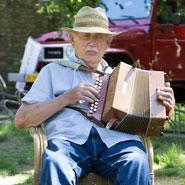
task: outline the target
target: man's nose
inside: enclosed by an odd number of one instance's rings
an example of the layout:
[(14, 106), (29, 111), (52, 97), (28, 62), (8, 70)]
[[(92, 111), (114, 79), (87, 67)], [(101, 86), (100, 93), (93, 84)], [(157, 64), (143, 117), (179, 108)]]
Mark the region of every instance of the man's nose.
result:
[(89, 43), (89, 44), (93, 45), (96, 45), (96, 40), (95, 36), (91, 36)]

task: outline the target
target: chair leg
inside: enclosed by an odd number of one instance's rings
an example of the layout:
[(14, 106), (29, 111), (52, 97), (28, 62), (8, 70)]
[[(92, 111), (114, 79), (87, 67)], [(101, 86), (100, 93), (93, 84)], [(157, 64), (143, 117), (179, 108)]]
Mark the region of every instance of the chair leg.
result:
[(153, 148), (152, 143), (150, 138), (148, 137), (141, 136), (141, 139), (144, 146), (146, 150), (148, 158), (149, 163), (150, 171), (151, 185), (154, 185), (155, 183), (154, 167), (154, 163)]
[(35, 174), (34, 172), (34, 185), (38, 185), (39, 181), (39, 174)]

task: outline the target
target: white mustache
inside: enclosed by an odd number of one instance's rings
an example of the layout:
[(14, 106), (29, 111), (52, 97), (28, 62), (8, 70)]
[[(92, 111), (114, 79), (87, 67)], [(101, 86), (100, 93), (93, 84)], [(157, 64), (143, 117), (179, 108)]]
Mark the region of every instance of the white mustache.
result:
[(91, 51), (99, 53), (98, 49), (95, 47), (93, 47), (87, 46), (85, 50), (86, 52)]

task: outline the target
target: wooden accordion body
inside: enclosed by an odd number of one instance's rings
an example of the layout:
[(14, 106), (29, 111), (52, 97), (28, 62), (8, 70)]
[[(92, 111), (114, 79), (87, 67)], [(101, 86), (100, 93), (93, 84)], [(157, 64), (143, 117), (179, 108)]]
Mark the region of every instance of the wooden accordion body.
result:
[(160, 71), (150, 71), (138, 69), (131, 66), (120, 61), (120, 63), (114, 70), (110, 76), (102, 77), (103, 84), (104, 86), (100, 93), (100, 98), (97, 110), (98, 111), (90, 114), (99, 120), (110, 124), (111, 120), (118, 120), (111, 125), (114, 130), (125, 132), (132, 134), (144, 135), (148, 137), (156, 137), (160, 136), (167, 122), (166, 117), (166, 111), (165, 106), (163, 106), (161, 102), (157, 100), (156, 89), (159, 86), (164, 86), (164, 72)]

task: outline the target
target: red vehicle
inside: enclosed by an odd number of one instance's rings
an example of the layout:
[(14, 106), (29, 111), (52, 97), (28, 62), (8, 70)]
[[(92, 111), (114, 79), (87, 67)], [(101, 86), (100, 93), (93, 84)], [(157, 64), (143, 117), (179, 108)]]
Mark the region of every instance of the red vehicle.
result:
[[(136, 61), (140, 61), (141, 66), (146, 69), (162, 70), (166, 72), (172, 81), (171, 83), (174, 89), (177, 102), (185, 100), (185, 10), (185, 2), (181, 0), (166, 0), (164, 3), (163, 0), (124, 0), (104, 0), (105, 3), (108, 9), (107, 13), (110, 23), (110, 29), (113, 31), (121, 32), (121, 34), (115, 37), (105, 56), (110, 65), (114, 67), (121, 61), (131, 64), (135, 63)], [(67, 35), (63, 34), (61, 38), (58, 32), (50, 32), (52, 33), (47, 33), (36, 39), (39, 42), (43, 45), (43, 50), (40, 56), (38, 70), (47, 63), (53, 60), (68, 59), (74, 51), (69, 42)]]

